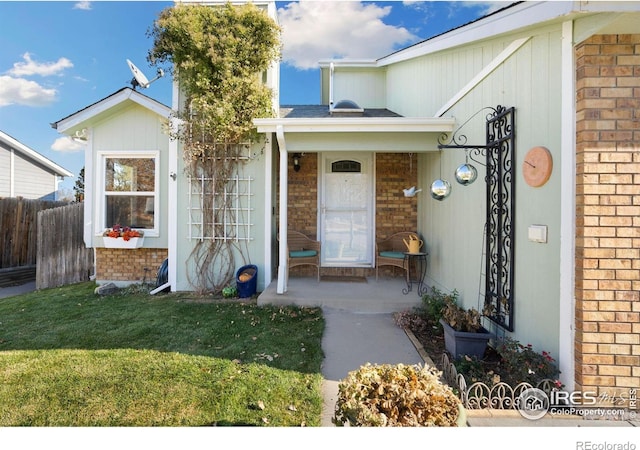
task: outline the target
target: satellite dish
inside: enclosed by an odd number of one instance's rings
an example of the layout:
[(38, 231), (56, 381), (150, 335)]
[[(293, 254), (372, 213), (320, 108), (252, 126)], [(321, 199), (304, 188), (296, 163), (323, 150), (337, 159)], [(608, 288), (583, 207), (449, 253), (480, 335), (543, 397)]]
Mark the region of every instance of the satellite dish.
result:
[(131, 84), (134, 90), (139, 86), (143, 88), (148, 88), (151, 83), (164, 76), (163, 70), (159, 68), (157, 71), (157, 76), (149, 81), (141, 70), (137, 68), (134, 63), (127, 59), (127, 63), (133, 75), (133, 79), (131, 80)]

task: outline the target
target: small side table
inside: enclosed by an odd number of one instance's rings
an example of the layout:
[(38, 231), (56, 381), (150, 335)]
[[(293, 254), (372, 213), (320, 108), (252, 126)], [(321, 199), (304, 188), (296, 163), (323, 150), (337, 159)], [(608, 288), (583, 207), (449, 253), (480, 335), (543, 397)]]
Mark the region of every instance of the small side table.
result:
[(402, 290), (405, 295), (412, 291), (413, 284), (417, 284), (417, 292), (420, 297), (429, 289), (425, 286), (424, 281), (426, 275), (427, 265), (427, 257), (428, 253), (412, 253), (404, 252), (404, 260), (403, 264), (405, 269), (407, 269), (407, 287)]

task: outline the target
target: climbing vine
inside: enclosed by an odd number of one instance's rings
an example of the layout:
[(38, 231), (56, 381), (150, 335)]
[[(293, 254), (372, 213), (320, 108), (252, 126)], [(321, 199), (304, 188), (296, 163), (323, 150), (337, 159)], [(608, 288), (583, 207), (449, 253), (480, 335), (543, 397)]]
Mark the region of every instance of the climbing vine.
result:
[[(264, 11), (252, 4), (237, 6), (228, 3), (224, 6), (188, 5), (180, 4), (163, 10), (148, 33), (153, 39), (153, 46), (148, 55), (149, 62), (154, 65), (170, 64), (168, 70), (178, 82), (184, 101), (174, 115), (178, 126), (172, 128), (171, 137), (182, 142), (186, 176), (203, 181), (196, 183), (202, 194), (202, 211), (201, 236), (221, 237), (223, 224), (235, 213), (224, 193), (231, 177), (238, 172), (243, 148), (257, 141), (259, 137), (253, 125), (252, 119), (273, 116), (272, 91), (263, 83), (263, 77), (272, 62), (278, 59), (280, 51), (280, 28)], [(195, 270), (188, 270), (191, 284), (199, 292), (219, 292), (233, 280), (236, 252), (246, 261), (246, 257), (236, 240), (211, 238), (197, 241), (190, 256)]]

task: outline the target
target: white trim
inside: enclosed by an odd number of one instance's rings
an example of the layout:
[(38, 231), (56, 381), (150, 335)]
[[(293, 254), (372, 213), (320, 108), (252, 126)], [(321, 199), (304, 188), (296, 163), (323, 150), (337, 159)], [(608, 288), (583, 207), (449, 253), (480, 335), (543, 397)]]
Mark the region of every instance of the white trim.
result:
[(378, 64), (377, 60), (363, 59), (345, 59), (341, 60), (322, 60), (317, 63), (321, 69), (328, 68), (332, 65), (337, 68), (339, 67), (358, 68), (376, 68)]
[[(84, 184), (84, 216), (83, 239), (87, 248), (94, 248), (93, 240), (94, 208), (96, 198), (92, 197), (97, 190), (96, 181), (94, 175), (94, 171), (93, 134), (92, 128), (88, 130), (87, 143), (84, 152), (85, 161)], [(94, 260), (94, 275), (96, 265)], [(95, 260), (95, 251), (94, 258)]]
[[(168, 200), (167, 198), (168, 242), (167, 256), (168, 262), (168, 282), (174, 292), (177, 288), (177, 257), (178, 235), (178, 184), (177, 180), (182, 178), (178, 172), (179, 152), (178, 147), (179, 143), (177, 139), (171, 139), (169, 142), (168, 169)], [(178, 82), (174, 79), (172, 87), (172, 100), (174, 109), (178, 111), (179, 105), (179, 87)], [(175, 133), (179, 125), (177, 119), (173, 119), (170, 124)], [(175, 179), (171, 176), (175, 175)]]
[(575, 134), (576, 124), (575, 69), (573, 35), (573, 21), (565, 21), (562, 26), (562, 35), (561, 52), (562, 56), (561, 71), (562, 96), (561, 101), (561, 111), (560, 198), (561, 203), (560, 248), (560, 274), (559, 335), (559, 368), (561, 372), (560, 379), (570, 392), (575, 388), (575, 363), (574, 359), (575, 329), (575, 240), (576, 224), (575, 219), (576, 203), (575, 174), (576, 160), (576, 145)]
[(41, 164), (56, 174), (65, 177), (71, 177), (74, 175), (69, 171), (56, 164), (36, 151), (23, 144), (14, 138), (5, 133), (0, 130), (0, 141), (4, 142), (12, 149), (16, 150)]
[(279, 260), (277, 286), (276, 290), (277, 294), (284, 294), (287, 290), (288, 273), (287, 256), (287, 239), (288, 219), (287, 215), (288, 205), (288, 174), (287, 170), (288, 156), (283, 126), (278, 124), (276, 132), (276, 136), (278, 141), (280, 155), (279, 162), (280, 179), (279, 230)]
[(10, 197), (15, 197), (15, 150), (11, 146), (10, 151), (10, 172), (9, 176), (10, 186)]
[(514, 41), (507, 47), (477, 74), (473, 77), (469, 83), (465, 86), (438, 110), (435, 114), (436, 117), (440, 117), (471, 91), (483, 80), (526, 43), (532, 37), (526, 37)]
[[(94, 230), (95, 236), (101, 236), (105, 229), (114, 224), (105, 224), (105, 199), (106, 193), (104, 187), (106, 158), (155, 159), (154, 188), (154, 229), (143, 229), (146, 237), (159, 237), (160, 216), (161, 218), (159, 201), (160, 193), (160, 151), (140, 151), (132, 150), (130, 151), (97, 151), (97, 156), (98, 170), (96, 174), (96, 198), (95, 223)], [(113, 193), (110, 195), (139, 196), (149, 196), (149, 192), (124, 192), (120, 193)]]
[(272, 219), (272, 215), (273, 201), (272, 203), (273, 188), (272, 184), (273, 180), (273, 174), (272, 170), (273, 159), (272, 155), (273, 151), (273, 136), (266, 135), (267, 142), (265, 142), (265, 169), (264, 173), (265, 177), (264, 190), (264, 224), (265, 222), (263, 239), (264, 249), (264, 273), (265, 287), (268, 286), (272, 279), (272, 240), (273, 236)]
[(159, 102), (137, 92), (130, 88), (125, 88), (113, 94), (84, 109), (77, 112), (53, 124), (53, 125), (61, 134), (72, 130), (88, 120), (128, 100), (132, 101), (167, 119), (171, 113), (171, 109)]
[(342, 117), (330, 118), (280, 118), (254, 119), (253, 123), (257, 126), (257, 131), (261, 133), (276, 132), (278, 127), (282, 128), (283, 132), (291, 133), (330, 132), (334, 133), (341, 132), (452, 132), (455, 125), (455, 118), (414, 118), (396, 117), (364, 118)]
[(378, 66), (382, 67), (448, 49), (494, 37), (498, 35), (511, 32), (547, 21), (563, 17), (572, 12), (584, 2), (556, 1), (535, 2), (527, 1), (509, 8), (502, 12), (496, 13), (469, 24), (417, 44), (382, 58), (378, 62)]

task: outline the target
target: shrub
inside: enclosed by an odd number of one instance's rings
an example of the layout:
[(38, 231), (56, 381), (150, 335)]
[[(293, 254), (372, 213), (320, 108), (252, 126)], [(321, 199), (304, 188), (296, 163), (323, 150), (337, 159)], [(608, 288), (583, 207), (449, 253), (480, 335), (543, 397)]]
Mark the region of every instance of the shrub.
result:
[(544, 379), (555, 379), (560, 373), (555, 364), (555, 361), (548, 352), (544, 351), (541, 354), (534, 351), (531, 344), (523, 345), (518, 341), (507, 337), (497, 346), (496, 350), (501, 358), (500, 364), (501, 370), (513, 385), (522, 382), (527, 382), (534, 386)]
[(222, 291), (223, 297), (228, 299), (229, 298), (234, 298), (238, 296), (238, 292), (236, 287), (232, 286), (227, 286), (222, 289)]
[(357, 370), (350, 372), (347, 377), (339, 383), (339, 390), (333, 422), (337, 427), (347, 424), (352, 426), (456, 426), (461, 410), (460, 402), (449, 386), (442, 383), (439, 378), (441, 373), (434, 367), (415, 365), (372, 365), (368, 363)]
[(435, 324), (439, 324), (439, 321), (442, 317), (442, 313), (448, 302), (452, 302), (456, 303), (458, 294), (455, 289), (451, 294), (445, 294), (437, 289), (435, 286), (432, 286), (429, 292), (423, 295), (422, 300), (422, 308), (427, 319)]

